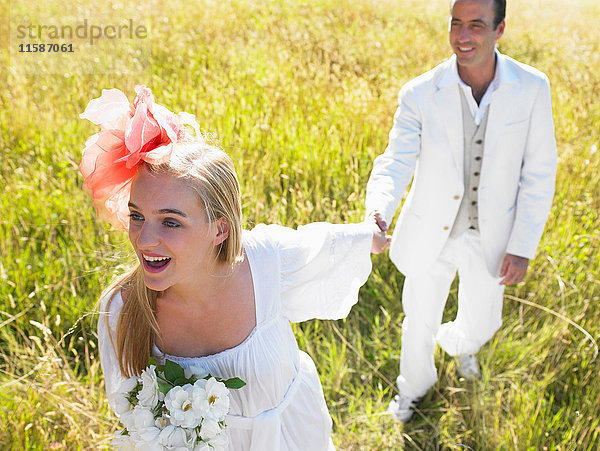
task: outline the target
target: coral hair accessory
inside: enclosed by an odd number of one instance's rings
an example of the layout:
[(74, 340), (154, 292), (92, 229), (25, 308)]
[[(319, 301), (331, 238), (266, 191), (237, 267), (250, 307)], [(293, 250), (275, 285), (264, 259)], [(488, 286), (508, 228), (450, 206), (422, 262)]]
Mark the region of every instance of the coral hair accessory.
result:
[(123, 92), (117, 89), (102, 90), (101, 97), (91, 100), (80, 117), (89, 120), (100, 127), (101, 131), (90, 137), (85, 144), (80, 165), (80, 170), (84, 178), (84, 188), (91, 196), (99, 217), (119, 228), (128, 229), (129, 221), (128, 203), (132, 180), (140, 163), (145, 162), (153, 165), (169, 162), (174, 143), (194, 140), (187, 132), (186, 125), (193, 128), (196, 137), (200, 137), (199, 127), (193, 115), (186, 113), (176, 115), (163, 106), (155, 103), (151, 90), (142, 84), (135, 86), (136, 95), (132, 106)]

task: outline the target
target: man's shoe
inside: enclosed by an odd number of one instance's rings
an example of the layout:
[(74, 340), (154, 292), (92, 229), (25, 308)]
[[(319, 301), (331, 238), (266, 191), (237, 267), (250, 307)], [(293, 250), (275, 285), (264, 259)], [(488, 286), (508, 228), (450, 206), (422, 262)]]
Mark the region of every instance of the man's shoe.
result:
[(464, 354), (458, 356), (458, 371), (461, 376), (468, 380), (476, 380), (480, 378), (481, 374), (479, 364), (476, 357), (472, 354)]
[(387, 413), (391, 414), (393, 419), (396, 421), (404, 423), (410, 420), (414, 412), (414, 403), (418, 400), (401, 393), (395, 396), (390, 402), (388, 406)]

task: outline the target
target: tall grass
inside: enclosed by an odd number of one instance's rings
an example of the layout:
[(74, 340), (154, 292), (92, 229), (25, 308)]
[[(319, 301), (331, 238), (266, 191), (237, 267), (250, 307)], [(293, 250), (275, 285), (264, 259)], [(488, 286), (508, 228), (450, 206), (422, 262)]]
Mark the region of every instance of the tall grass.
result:
[[(99, 224), (82, 188), (77, 166), (86, 137), (96, 128), (77, 116), (102, 88), (116, 87), (129, 94), (140, 81), (152, 88), (158, 101), (174, 111), (190, 111), (235, 159), (243, 187), (243, 206), (248, 228), (260, 222), (276, 222), (291, 226), (319, 220), (338, 222), (362, 220), (364, 193), (373, 158), (384, 150), (399, 86), (449, 56), (446, 33), (447, 2), (410, 0), (216, 1), (185, 2), (99, 3), (97, 14), (82, 2), (67, 0), (47, 9), (2, 0), (3, 18), (23, 7), (42, 22), (94, 13), (99, 22), (130, 14), (150, 25), (150, 35), (136, 58), (129, 41), (122, 39), (85, 49), (96, 58), (97, 73), (88, 73), (83, 53), (64, 63), (65, 72), (51, 73), (23, 64), (7, 45), (0, 52), (0, 192), (0, 449), (87, 449), (107, 446), (116, 421), (105, 401), (96, 348), (94, 304), (102, 288), (131, 261), (126, 236)], [(600, 152), (600, 5), (595, 1), (511, 0), (500, 50), (547, 73), (551, 81), (560, 160), (555, 200), (547, 228), (526, 281), (506, 291), (503, 327), (480, 352), (483, 379), (471, 384), (458, 378), (453, 360), (441, 353), (435, 354), (441, 377), (409, 424), (399, 426), (383, 413), (395, 390), (403, 314), (400, 302), (402, 278), (385, 256), (373, 256), (374, 270), (349, 318), (339, 322), (313, 321), (293, 326), (301, 346), (316, 360), (334, 422), (334, 443), (341, 449), (596, 449), (600, 444), (600, 366), (595, 343), (600, 337)], [(456, 311), (456, 289), (452, 288), (445, 315), (450, 319)], [(4, 26), (0, 36), (13, 47)]]

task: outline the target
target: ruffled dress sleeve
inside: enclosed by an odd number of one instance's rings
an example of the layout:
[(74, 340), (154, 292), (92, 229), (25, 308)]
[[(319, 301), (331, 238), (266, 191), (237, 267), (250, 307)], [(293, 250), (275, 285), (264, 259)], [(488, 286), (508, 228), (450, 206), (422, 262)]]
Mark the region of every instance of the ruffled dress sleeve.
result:
[(314, 318), (325, 319), (338, 319), (346, 317), (352, 307), (358, 300), (359, 289), (367, 280), (372, 268), (370, 253), (373, 235), (373, 227), (365, 223), (348, 224), (311, 223), (296, 230), (275, 225), (266, 226), (270, 238), (274, 243), (278, 251), (280, 262), (280, 292), (282, 316), (293, 322), (299, 322)]
[(101, 365), (105, 380), (105, 387), (109, 403), (113, 409), (112, 400), (122, 382), (126, 379), (121, 373), (115, 348), (116, 342), (116, 335), (118, 319), (123, 303), (120, 291), (116, 291), (108, 294), (101, 302), (100, 312), (98, 322), (98, 345)]

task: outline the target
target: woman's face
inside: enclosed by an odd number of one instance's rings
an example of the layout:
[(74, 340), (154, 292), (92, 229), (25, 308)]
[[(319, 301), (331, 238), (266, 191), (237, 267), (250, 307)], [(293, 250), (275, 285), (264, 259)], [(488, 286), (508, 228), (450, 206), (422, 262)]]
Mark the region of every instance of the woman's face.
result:
[(194, 190), (183, 180), (168, 174), (152, 174), (142, 166), (133, 180), (129, 205), (130, 215), (129, 238), (143, 268), (146, 286), (157, 291), (164, 291), (172, 287), (194, 288), (199, 276), (209, 271), (215, 261), (215, 246), (224, 240), (223, 231), (219, 232), (218, 221), (209, 224), (204, 206)]

